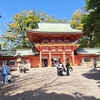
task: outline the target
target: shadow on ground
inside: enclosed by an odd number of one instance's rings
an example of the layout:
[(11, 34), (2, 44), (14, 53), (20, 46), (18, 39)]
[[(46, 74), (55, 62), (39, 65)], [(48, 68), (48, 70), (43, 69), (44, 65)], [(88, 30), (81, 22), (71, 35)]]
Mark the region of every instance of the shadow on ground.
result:
[[(46, 87), (49, 87), (51, 83), (52, 83), (56, 80), (57, 80), (57, 78), (48, 84), (45, 84), (45, 85), (35, 90), (23, 91), (25, 92), (19, 93), (15, 93), (11, 92), (14, 90), (18, 90), (16, 89), (20, 87), (19, 85), (18, 87), (19, 80), (17, 84), (17, 85), (12, 84), (9, 86), (10, 85), (6, 86), (8, 85), (2, 85), (2, 86), (0, 85), (1, 90), (0, 95), (0, 100), (100, 100), (100, 98), (96, 98), (93, 96), (87, 96), (84, 94), (77, 92), (73, 93), (73, 95), (65, 94), (58, 94), (54, 92), (49, 92), (48, 94), (48, 89), (47, 91)], [(24, 82), (24, 79), (23, 80)]]
[(97, 80), (97, 84), (99, 84), (98, 87), (100, 88), (100, 70), (94, 69), (92, 69), (88, 72), (81, 75), (89, 79), (92, 79)]
[[(83, 94), (77, 92), (73, 94), (74, 96), (66, 94), (58, 94), (54, 92), (49, 93), (45, 93), (47, 92), (47, 90), (43, 90), (40, 88), (34, 91), (29, 90), (31, 91), (25, 91), (22, 93), (21, 93), (14, 95), (10, 94), (5, 96), (6, 93), (1, 94), (0, 96), (0, 100), (100, 100), (100, 99), (98, 99), (92, 96), (86, 96)], [(7, 91), (9, 91), (8, 89)]]
[[(93, 96), (86, 96), (86, 95), (79, 92), (76, 92), (72, 94), (74, 95), (66, 94), (58, 94), (54, 92), (48, 92), (47, 88), (45, 87), (49, 87), (51, 83), (52, 83), (58, 79), (58, 78), (55, 79), (48, 84), (46, 84), (39, 88), (35, 90), (24, 90), (24, 92), (20, 93), (12, 92), (14, 91), (21, 87), (23, 85), (19, 84), (23, 81), (25, 81), (29, 78), (27, 77), (26, 76), (21, 78), (21, 80), (16, 80), (19, 76), (14, 76), (13, 79), (13, 81), (15, 81), (14, 84), (5, 85), (1, 84), (0, 85), (0, 100), (100, 100), (100, 98), (96, 98)], [(84, 76), (91, 79), (96, 79), (95, 77), (91, 77), (91, 75), (94, 76), (94, 73), (93, 75), (92, 70), (88, 73), (82, 75)], [(38, 81), (42, 81), (44, 80), (40, 80)], [(97, 79), (98, 81), (98, 78)]]

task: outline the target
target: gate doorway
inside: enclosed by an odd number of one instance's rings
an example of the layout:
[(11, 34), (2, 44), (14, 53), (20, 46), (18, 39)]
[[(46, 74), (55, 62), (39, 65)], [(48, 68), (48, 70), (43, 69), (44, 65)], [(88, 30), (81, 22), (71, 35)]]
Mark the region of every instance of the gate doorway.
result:
[(42, 66), (44, 67), (48, 67), (48, 59), (42, 59)]
[(52, 67), (56, 67), (55, 64), (60, 61), (60, 58), (53, 58), (51, 59), (52, 63)]

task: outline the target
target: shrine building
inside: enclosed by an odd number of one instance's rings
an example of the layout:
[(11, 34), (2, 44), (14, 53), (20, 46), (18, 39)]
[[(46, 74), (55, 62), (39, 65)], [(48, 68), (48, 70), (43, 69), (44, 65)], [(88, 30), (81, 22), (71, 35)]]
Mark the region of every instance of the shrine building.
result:
[(27, 34), (30, 41), (35, 47), (35, 51), (36, 50), (34, 53), (34, 49), (24, 49), (8, 50), (4, 50), (0, 49), (0, 71), (1, 71), (3, 66), (6, 65), (7, 62), (9, 62), (10, 66), (10, 70), (18, 70), (20, 65), (20, 62), (23, 62), (23, 67), (26, 63), (29, 68), (33, 68), (50, 67), (54, 67), (56, 61), (60, 61), (64, 64), (65, 64), (65, 60), (68, 59), (72, 62), (73, 66), (80, 66), (93, 67), (93, 61), (97, 61), (98, 62), (97, 66), (100, 67), (100, 48), (82, 48), (78, 47), (81, 45), (77, 44), (77, 40), (81, 39), (83, 35), (82, 31), (80, 30), (72, 29), (68, 23), (61, 23), (55, 22), (57, 23), (51, 22), (41, 22), (39, 23), (38, 24), (38, 29), (35, 29), (27, 30)]
[[(57, 60), (57, 59), (65, 64), (65, 60), (68, 59), (70, 60), (68, 61), (71, 61), (73, 65), (79, 65), (80, 63), (79, 56), (75, 56), (75, 51), (80, 45), (76, 43), (77, 40), (81, 38), (82, 38), (83, 34), (81, 30), (72, 29), (70, 26), (70, 24), (66, 23), (61, 23), (55, 22), (57, 23), (51, 22), (41, 22), (39, 23), (38, 24), (38, 29), (27, 30), (28, 37), (31, 43), (34, 44), (36, 49), (39, 54), (38, 58), (40, 59), (37, 62), (38, 62), (38, 66), (41, 67), (45, 66), (52, 67), (53, 65), (53, 61)], [(32, 59), (35, 60), (37, 59)], [(36, 63), (36, 61), (34, 62)]]

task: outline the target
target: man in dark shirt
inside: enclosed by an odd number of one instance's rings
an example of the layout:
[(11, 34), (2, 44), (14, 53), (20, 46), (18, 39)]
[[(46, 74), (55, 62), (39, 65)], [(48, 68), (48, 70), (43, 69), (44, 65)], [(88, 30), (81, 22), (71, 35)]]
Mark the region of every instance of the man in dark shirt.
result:
[(70, 75), (69, 72), (69, 68), (70, 64), (68, 58), (66, 61), (66, 66), (65, 64), (66, 70), (66, 75), (69, 76)]

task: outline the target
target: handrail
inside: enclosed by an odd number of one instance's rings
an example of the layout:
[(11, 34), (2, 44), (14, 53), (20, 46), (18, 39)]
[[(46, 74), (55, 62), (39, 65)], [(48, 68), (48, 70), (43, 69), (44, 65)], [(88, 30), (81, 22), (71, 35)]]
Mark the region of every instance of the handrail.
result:
[(47, 44), (43, 43), (39, 44), (41, 43), (35, 43), (35, 46), (81, 46), (78, 44), (70, 44), (60, 43), (56, 44), (58, 43), (49, 43)]

